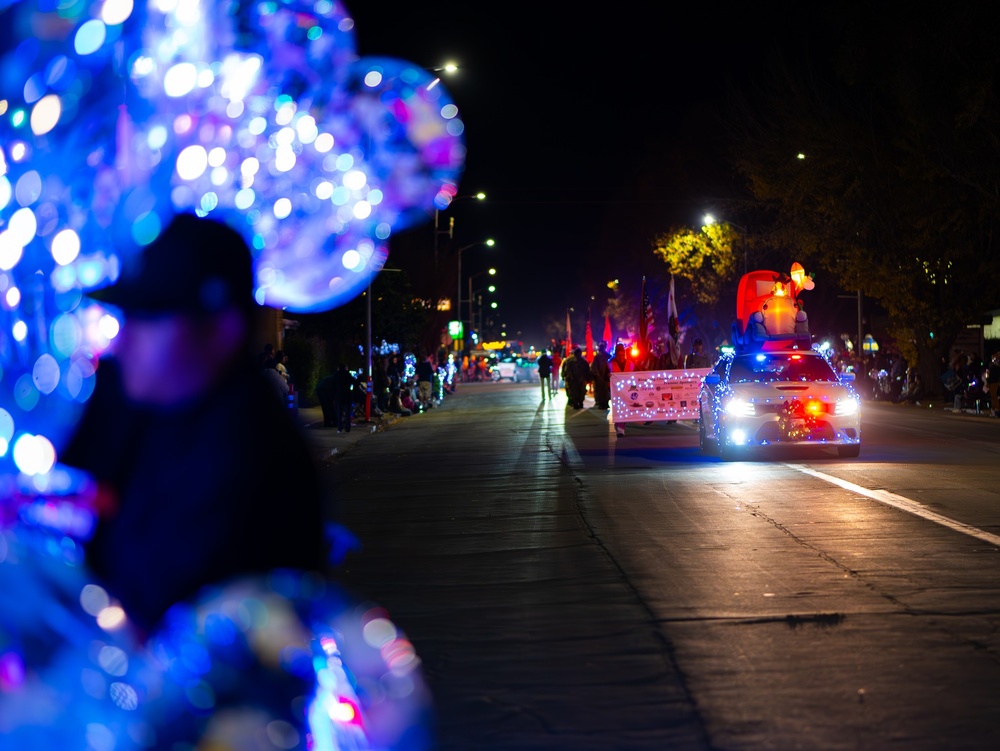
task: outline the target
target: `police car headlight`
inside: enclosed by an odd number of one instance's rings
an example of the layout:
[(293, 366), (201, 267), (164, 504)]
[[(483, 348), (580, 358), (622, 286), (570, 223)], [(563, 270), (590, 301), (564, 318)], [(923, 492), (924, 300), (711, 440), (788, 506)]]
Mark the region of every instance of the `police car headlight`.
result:
[(725, 405), (725, 412), (731, 416), (738, 417), (747, 417), (754, 416), (756, 412), (754, 404), (746, 400), (737, 398), (731, 398)]
[(849, 416), (855, 414), (859, 411), (859, 407), (858, 400), (851, 398), (850, 398), (837, 401), (835, 408), (835, 414), (838, 416)]

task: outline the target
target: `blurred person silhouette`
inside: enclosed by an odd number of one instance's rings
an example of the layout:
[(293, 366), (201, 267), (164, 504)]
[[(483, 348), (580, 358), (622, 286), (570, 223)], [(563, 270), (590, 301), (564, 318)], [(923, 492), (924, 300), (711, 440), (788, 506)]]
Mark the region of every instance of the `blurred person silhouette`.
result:
[(274, 359), (274, 369), (280, 374), (287, 384), (291, 385), (291, 377), (287, 368), (288, 356), (282, 349), (275, 352)]
[(551, 376), (553, 369), (553, 360), (549, 353), (549, 350), (544, 350), (542, 354), (536, 360), (541, 389), (541, 400), (552, 399)]
[(904, 387), (900, 394), (893, 402), (898, 403), (908, 402), (913, 404), (920, 405), (919, 399), (922, 395), (922, 383), (919, 372), (916, 367), (909, 367), (906, 372), (906, 379)]
[(275, 357), (275, 349), (273, 344), (267, 343), (264, 346), (262, 351), (257, 356), (257, 363), (260, 368), (271, 367)]
[[(613, 356), (609, 362), (609, 366), (612, 373), (622, 373), (635, 371), (635, 365), (632, 360), (628, 357), (624, 344), (620, 342), (616, 344)], [(625, 430), (624, 423), (616, 422), (614, 425), (617, 437), (625, 437)]]
[(113, 358), (100, 361), (96, 387), (73, 439), (60, 459), (93, 475), (98, 484), (98, 525), (85, 550), (90, 566), (140, 629), (151, 630), (172, 604), (192, 597), (205, 585), (240, 575), (286, 568), (321, 570), (326, 566), (322, 491), (304, 439), (284, 405), (271, 397), (250, 345), (256, 314), (251, 256), (242, 236), (223, 223), (182, 213), (127, 267), (118, 283), (94, 296), (123, 310), (124, 321)]
[(435, 368), (432, 356), (426, 356), (418, 359), (415, 369), (415, 375), (417, 383), (419, 407), (421, 411), (428, 409), (433, 405), (432, 380), (434, 376)]
[(989, 400), (990, 413), (992, 417), (1000, 417), (1000, 351), (993, 353), (989, 364), (984, 374)]
[(337, 427), (339, 432), (350, 432), (354, 407), (355, 392), (358, 382), (344, 363), (339, 363), (332, 377), (333, 399)]
[(277, 359), (272, 358), (266, 366), (260, 371), (263, 379), (268, 385), (270, 391), (276, 400), (283, 406), (287, 406), (289, 394), (291, 393), (291, 387), (289, 382), (276, 367), (279, 363)]
[(607, 351), (607, 343), (601, 340), (598, 344), (598, 349), (591, 364), (591, 373), (593, 381), (593, 390), (595, 401), (595, 406), (599, 409), (607, 410), (610, 406), (610, 357)]
[(693, 343), (691, 352), (686, 355), (684, 359), (684, 369), (706, 368), (710, 368), (712, 364), (709, 356), (705, 353), (703, 341), (699, 338), (696, 338)]
[(558, 394), (561, 377), (561, 364), (563, 359), (558, 349), (554, 349), (552, 352), (552, 364), (551, 387), (552, 393)]
[(569, 405), (576, 409), (583, 409), (587, 386), (591, 379), (591, 372), (589, 363), (584, 359), (581, 347), (575, 347), (572, 352), (562, 363), (561, 368), (563, 379), (566, 385), (566, 392)]

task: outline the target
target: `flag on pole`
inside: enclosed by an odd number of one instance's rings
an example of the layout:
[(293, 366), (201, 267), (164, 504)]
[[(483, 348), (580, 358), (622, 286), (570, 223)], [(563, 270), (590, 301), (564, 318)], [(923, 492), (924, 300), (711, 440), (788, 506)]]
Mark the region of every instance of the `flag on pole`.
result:
[(646, 289), (646, 278), (642, 277), (642, 284), (641, 305), (638, 335), (643, 357), (649, 356), (649, 333), (654, 327), (654, 321), (652, 307), (651, 307)]
[(676, 367), (680, 367), (681, 363), (679, 319), (675, 299), (675, 291), (674, 276), (671, 275), (669, 286), (667, 309), (668, 322), (667, 323), (667, 345), (674, 363)]
[(571, 353), (572, 349), (571, 323), (569, 310), (567, 308), (566, 319), (566, 345), (565, 355), (567, 356)]
[(588, 362), (592, 362), (594, 358), (594, 348), (592, 331), (590, 318), (588, 312), (588, 318), (586, 322), (585, 333), (585, 344), (584, 357)]
[(607, 346), (609, 351), (613, 350), (612, 343), (612, 331), (609, 317), (606, 312), (605, 317), (605, 322), (603, 335), (603, 339)]

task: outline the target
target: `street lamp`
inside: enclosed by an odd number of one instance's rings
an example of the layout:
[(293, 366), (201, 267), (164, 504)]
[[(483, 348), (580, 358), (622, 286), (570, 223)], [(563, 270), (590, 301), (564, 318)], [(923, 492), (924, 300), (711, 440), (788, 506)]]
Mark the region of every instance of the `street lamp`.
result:
[(496, 269), (491, 267), (490, 269), (473, 274), (468, 277), (468, 309), (470, 326), (474, 326), (475, 320), (473, 313), (473, 279), (474, 279), (485, 274), (494, 275), (496, 274)]
[[(453, 75), (459, 71), (460, 67), (459, 65), (453, 62), (446, 62), (444, 65), (427, 69), (436, 73), (444, 73), (448, 75)], [(426, 88), (428, 90), (432, 89), (440, 83), (441, 79), (439, 74)]]
[[(485, 327), (482, 302), (483, 298), (481, 293), (478, 298), (478, 327), (481, 332)], [(491, 284), (486, 289), (486, 291), (492, 294), (496, 292), (496, 286)], [(495, 300), (492, 304), (494, 310), (497, 306)]]
[[(723, 220), (723, 223), (728, 225), (738, 230), (742, 233), (740, 237), (744, 256), (744, 274), (748, 273), (746, 235), (748, 234), (748, 230), (744, 227), (727, 220)], [(711, 213), (704, 214), (704, 221), (705, 225), (711, 225), (716, 223), (717, 221)]]
[(457, 260), (458, 272), (457, 283), (456, 306), (455, 311), (461, 321), (461, 283), (462, 279), (461, 264), (461, 257), (463, 252), (468, 249), (482, 245), (486, 245), (492, 247), (496, 242), (492, 239), (488, 239), (483, 241), (475, 242), (457, 249)]
[[(449, 218), (448, 229), (444, 230), (439, 229), (439, 216), (441, 209), (435, 208), (434, 219), (434, 267), (436, 272), (438, 264), (439, 235), (443, 234), (448, 234), (449, 240), (453, 238), (454, 228), (454, 217)], [(450, 199), (448, 206), (455, 201), (467, 199), (485, 200), (486, 196), (485, 192), (479, 192), (475, 194), (456, 196)]]

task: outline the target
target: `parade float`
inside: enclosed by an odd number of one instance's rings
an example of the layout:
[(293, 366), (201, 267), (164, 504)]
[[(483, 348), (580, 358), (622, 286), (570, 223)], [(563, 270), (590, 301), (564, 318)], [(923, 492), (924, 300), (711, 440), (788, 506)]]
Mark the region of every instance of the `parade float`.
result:
[(808, 317), (799, 294), (816, 286), (799, 263), (793, 263), (789, 275), (763, 270), (745, 273), (738, 286), (736, 319), (732, 327), (732, 351), (724, 354), (713, 369), (704, 376), (698, 399), (699, 444), (705, 453), (717, 452), (724, 461), (741, 458), (751, 451), (793, 446), (836, 450), (840, 457), (858, 457), (861, 443), (860, 399), (853, 386), (853, 374), (839, 374), (824, 354), (812, 347)]
[[(799, 294), (815, 287), (814, 281), (796, 261), (788, 274), (767, 270), (756, 270), (744, 274), (738, 285), (736, 304), (736, 319), (732, 326), (732, 345), (736, 351), (773, 351), (795, 347), (808, 349), (811, 341), (808, 326), (808, 318)], [(616, 423), (691, 420), (699, 420), (699, 394), (703, 380), (712, 368), (680, 369), (648, 371), (642, 370), (611, 374), (611, 421)]]

